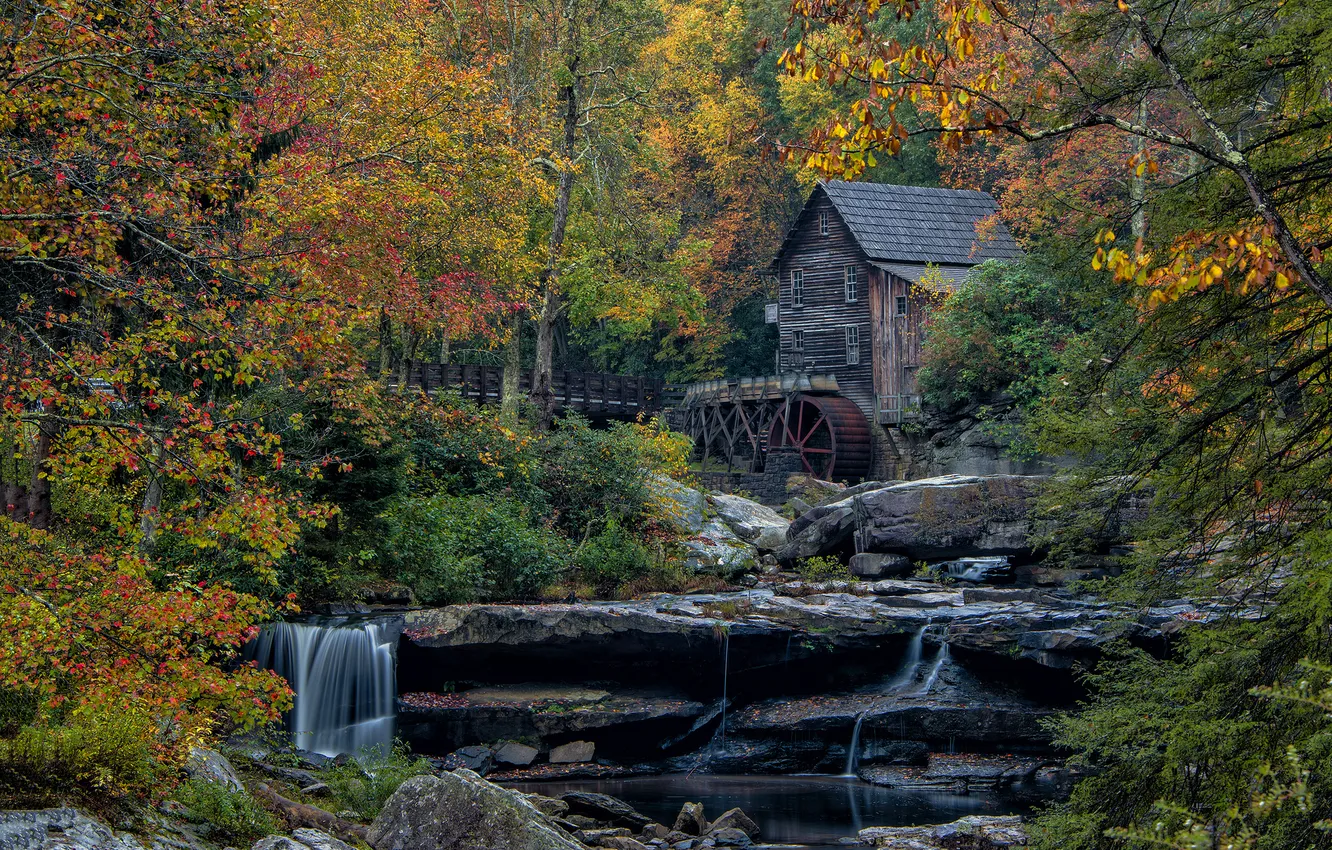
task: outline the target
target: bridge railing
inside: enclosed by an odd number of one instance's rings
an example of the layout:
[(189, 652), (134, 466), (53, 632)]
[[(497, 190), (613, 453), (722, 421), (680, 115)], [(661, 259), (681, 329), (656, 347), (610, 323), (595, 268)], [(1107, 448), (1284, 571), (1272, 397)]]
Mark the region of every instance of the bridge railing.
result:
[[(683, 398), (683, 390), (675, 385), (668, 385), (662, 379), (609, 373), (557, 370), (552, 373), (552, 391), (558, 408), (592, 414), (632, 417), (640, 413), (654, 415)], [(407, 363), (408, 385), (428, 392), (442, 390), (458, 392), (463, 398), (482, 403), (499, 403), (503, 393), (503, 366), (443, 363), (418, 361)], [(525, 369), (520, 372), (518, 391), (520, 397), (525, 398), (531, 393), (531, 370)], [(397, 383), (401, 365), (391, 375), (390, 383)], [(377, 363), (368, 364), (372, 373), (377, 370)]]

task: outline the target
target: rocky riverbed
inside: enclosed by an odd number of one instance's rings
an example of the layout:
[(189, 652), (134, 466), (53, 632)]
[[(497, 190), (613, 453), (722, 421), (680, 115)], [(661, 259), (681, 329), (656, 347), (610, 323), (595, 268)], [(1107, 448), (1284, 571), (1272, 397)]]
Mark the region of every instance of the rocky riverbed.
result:
[[(720, 789), (682, 777), (672, 784), (650, 786), (653, 815), (603, 791), (538, 784), (521, 789), (499, 786), (464, 768), (425, 773), (404, 780), (371, 819), (321, 808), (329, 792), (321, 781), (327, 762), (307, 761), (303, 767), (278, 770), (258, 759), (239, 761), (240, 771), (218, 752), (202, 751), (190, 769), (194, 782), (213, 788), (216, 800), (250, 798), (262, 802), (277, 818), (272, 823), (281, 830), (252, 843), (252, 850), (437, 850), (696, 850), (860, 845), (928, 850), (956, 847), (960, 838), (975, 850), (992, 850), (1026, 843), (1019, 817), (969, 814), (940, 826), (937, 821), (967, 808), (882, 792), (851, 791), (849, 799), (827, 781), (799, 780), (784, 795), (772, 793), (773, 783), (729, 782)], [(223, 844), (220, 827), (168, 798), (155, 809), (135, 812), (114, 826), (74, 807), (0, 812), (0, 847), (10, 850), (214, 850)], [(810, 819), (812, 809), (838, 800), (849, 802), (855, 823), (844, 815)], [(862, 817), (884, 816), (884, 826), (862, 826)], [(750, 811), (729, 803), (734, 799), (754, 805)], [(791, 813), (806, 815), (792, 822)]]

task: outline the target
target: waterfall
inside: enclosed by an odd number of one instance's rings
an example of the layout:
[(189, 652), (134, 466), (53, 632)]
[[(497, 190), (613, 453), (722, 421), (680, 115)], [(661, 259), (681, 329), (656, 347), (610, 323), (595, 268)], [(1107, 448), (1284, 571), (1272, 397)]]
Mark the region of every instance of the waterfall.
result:
[(922, 659), (923, 637), (929, 623), (920, 627), (911, 637), (902, 663), (898, 671), (890, 681), (886, 688), (885, 693), (890, 694), (898, 693), (913, 682)]
[(983, 556), (985, 557), (964, 558), (945, 563), (943, 567), (945, 573), (952, 579), (970, 582), (980, 583), (1009, 572), (1010, 568), (1008, 556)]
[(329, 756), (377, 749), (386, 753), (391, 746), (394, 732), (396, 691), (393, 636), (384, 624), (332, 622), (326, 624), (281, 622), (268, 625), (246, 649), (245, 657), (263, 668), (272, 669), (287, 680), (296, 695), (287, 720), (296, 748)]
[(913, 695), (918, 696), (927, 696), (937, 681), (940, 671), (949, 658), (949, 647), (947, 643), (942, 643), (925, 679), (924, 683), (921, 688)]
[[(914, 681), (923, 655), (923, 636), (929, 625), (929, 620), (912, 635), (902, 662), (899, 668), (882, 692), (887, 696), (897, 695)], [(878, 707), (882, 700), (876, 700), (857, 717), (848, 751), (846, 763), (843, 775), (848, 777), (856, 775), (861, 728), (866, 717)]]
[(854, 726), (853, 733), (849, 747), (846, 764), (843, 775), (849, 777), (855, 777), (858, 758), (859, 743), (862, 724), (874, 706), (858, 715)]

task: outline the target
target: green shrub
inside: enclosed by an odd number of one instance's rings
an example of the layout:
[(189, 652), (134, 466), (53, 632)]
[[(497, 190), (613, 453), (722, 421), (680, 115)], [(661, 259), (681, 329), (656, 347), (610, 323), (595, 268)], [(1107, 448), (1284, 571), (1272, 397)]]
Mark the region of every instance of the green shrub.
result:
[(826, 556), (816, 556), (803, 559), (797, 564), (797, 570), (802, 579), (809, 581), (848, 580), (852, 579), (849, 568), (834, 557)]
[(613, 517), (608, 517), (604, 521), (600, 532), (586, 541), (578, 550), (576, 560), (582, 581), (592, 586), (600, 594), (607, 594), (648, 574), (654, 564), (650, 550)]
[(1023, 405), (1041, 396), (1048, 378), (1060, 368), (1059, 354), (1069, 340), (1088, 328), (1093, 312), (1076, 302), (1077, 286), (1072, 286), (1056, 272), (1031, 258), (1009, 264), (992, 261), (979, 265), (971, 277), (939, 307), (932, 309), (927, 324), (919, 384), (925, 400), (944, 409), (969, 399), (1005, 390)]
[(379, 814), (387, 800), (402, 783), (415, 776), (433, 774), (434, 768), (426, 759), (413, 758), (405, 750), (395, 749), (392, 753), (361, 762), (352, 761), (329, 769), (321, 777), (332, 793), (333, 803), (319, 803), (335, 811), (352, 811), (365, 820), (370, 820)]
[(399, 580), (412, 587), (419, 600), (431, 605), (486, 600), (534, 598), (544, 586), (560, 580), (569, 562), (567, 541), (550, 528), (536, 523), (529, 507), (511, 498), (479, 496), (457, 497), (440, 495), (403, 501), (388, 514), (390, 532), (381, 552)]
[(233, 791), (218, 783), (200, 779), (191, 779), (177, 787), (172, 794), (173, 799), (185, 807), (185, 815), (188, 820), (206, 826), (209, 837), (233, 840), (247, 844), (277, 831), (277, 824), (271, 814), (244, 791)]
[(538, 483), (545, 493), (555, 524), (571, 536), (580, 537), (586, 529), (610, 518), (634, 530), (646, 524), (653, 514), (654, 501), (650, 481), (652, 474), (680, 474), (684, 469), (689, 447), (688, 439), (667, 429), (656, 421), (648, 425), (616, 423), (606, 430), (593, 429), (586, 420), (574, 415), (560, 419), (558, 428), (544, 439), (540, 448), (541, 462)]
[(121, 713), (99, 712), (76, 713), (62, 718), (59, 725), (24, 725), (11, 737), (0, 739), (0, 789), (20, 795), (42, 795), (49, 792), (86, 792), (109, 796), (148, 791), (162, 779), (163, 766), (154, 758), (150, 743), (155, 731), (150, 719), (134, 710)]
[(420, 401), (407, 408), (404, 424), (411, 457), (407, 488), (416, 496), (502, 493), (541, 511), (544, 506), (544, 496), (535, 484), (538, 462), (537, 446), (542, 437), (524, 424), (501, 421), (498, 409), (482, 407), (455, 397), (445, 396), (441, 401)]

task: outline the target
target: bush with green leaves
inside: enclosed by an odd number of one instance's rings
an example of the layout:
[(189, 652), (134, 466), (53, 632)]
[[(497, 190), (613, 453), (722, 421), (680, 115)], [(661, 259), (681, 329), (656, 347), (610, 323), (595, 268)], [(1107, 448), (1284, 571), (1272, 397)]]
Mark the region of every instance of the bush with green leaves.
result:
[(1027, 404), (1040, 397), (1050, 376), (1060, 368), (1060, 353), (1070, 338), (1086, 330), (1093, 319), (1093, 311), (1080, 303), (1078, 293), (1085, 290), (1036, 258), (1009, 263), (990, 261), (979, 265), (965, 283), (929, 313), (918, 385), (926, 402), (945, 409), (966, 401), (1006, 391), (1020, 404)]
[(652, 474), (669, 474), (682, 472), (691, 446), (687, 438), (669, 431), (659, 424), (614, 423), (606, 429), (595, 429), (582, 417), (568, 416), (559, 421), (558, 428), (541, 440), (539, 486), (544, 492), (555, 523), (571, 536), (582, 536), (587, 528), (611, 519), (636, 531), (653, 517), (655, 503), (650, 483)]
[(86, 708), (20, 726), (0, 741), (0, 793), (22, 799), (40, 800), (54, 794), (92, 794), (105, 799), (131, 793), (145, 793), (166, 779), (161, 762), (155, 756), (152, 746), (155, 723), (146, 713), (134, 710), (115, 712)]
[(606, 517), (598, 533), (588, 538), (578, 549), (575, 557), (581, 580), (595, 589), (598, 594), (609, 594), (624, 585), (647, 574), (653, 567), (653, 557), (650, 550), (613, 517)]
[(245, 791), (233, 791), (220, 783), (198, 778), (185, 781), (172, 792), (172, 798), (184, 807), (186, 819), (204, 826), (210, 838), (236, 841), (247, 844), (278, 831), (275, 818)]
[(852, 576), (848, 567), (836, 558), (829, 556), (815, 556), (799, 560), (797, 567), (797, 571), (803, 580), (810, 581), (851, 580)]
[(387, 514), (389, 532), (379, 552), (397, 580), (412, 586), (419, 600), (429, 604), (532, 598), (544, 587), (561, 579), (569, 563), (569, 542), (535, 516), (530, 508), (515, 499), (493, 496), (434, 496), (405, 500)]
[(388, 799), (402, 783), (415, 776), (432, 774), (435, 770), (428, 760), (413, 757), (403, 749), (397, 749), (386, 755), (380, 754), (368, 759), (333, 766), (321, 774), (321, 779), (329, 788), (333, 801), (319, 803), (333, 810), (354, 812), (361, 820), (371, 820), (379, 814)]

